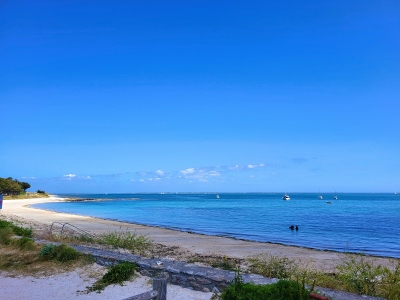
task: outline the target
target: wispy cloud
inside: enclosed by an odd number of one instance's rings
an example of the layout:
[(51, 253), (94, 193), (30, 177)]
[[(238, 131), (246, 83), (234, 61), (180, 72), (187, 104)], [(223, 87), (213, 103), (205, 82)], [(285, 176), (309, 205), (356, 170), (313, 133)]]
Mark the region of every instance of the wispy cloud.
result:
[(193, 166), (178, 170), (167, 171), (160, 168), (153, 171), (142, 171), (106, 174), (99, 174), (83, 175), (71, 173), (63, 175), (60, 177), (51, 178), (54, 180), (64, 180), (83, 181), (90, 180), (93, 184), (107, 181), (107, 183), (114, 182), (128, 182), (140, 184), (160, 184), (173, 183), (177, 184), (182, 183), (206, 182), (215, 183), (236, 180), (240, 180), (242, 172), (247, 173), (246, 177), (259, 178), (259, 175), (255, 176), (257, 172), (260, 172), (276, 165), (272, 163), (253, 163), (249, 164), (220, 165), (201, 167), (191, 167)]
[(260, 170), (264, 169), (265, 167), (275, 165), (273, 164), (258, 163), (260, 164), (230, 165), (222, 165), (203, 167), (189, 167), (184, 169), (172, 171), (166, 171), (159, 169), (155, 171), (141, 171), (133, 173), (129, 181), (134, 182), (165, 182), (169, 181), (180, 182), (207, 182), (219, 180), (226, 180), (231, 174), (238, 174), (238, 172), (246, 172)]
[(296, 158), (292, 158), (291, 161), (296, 164), (301, 164), (305, 163), (309, 161), (309, 159), (300, 157)]
[(72, 178), (76, 177), (76, 174), (66, 174), (68, 175), (63, 175), (63, 177)]
[(66, 180), (90, 180), (92, 179), (91, 176), (86, 176), (88, 175), (83, 176), (79, 176), (75, 174), (65, 174), (67, 175), (62, 175), (61, 179)]

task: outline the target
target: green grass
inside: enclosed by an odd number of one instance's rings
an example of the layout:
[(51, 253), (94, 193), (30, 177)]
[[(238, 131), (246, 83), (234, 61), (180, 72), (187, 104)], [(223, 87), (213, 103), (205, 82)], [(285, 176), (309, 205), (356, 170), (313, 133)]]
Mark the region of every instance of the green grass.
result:
[(214, 259), (210, 261), (210, 265), (215, 268), (220, 268), (220, 269), (232, 271), (236, 269), (237, 266), (235, 261), (233, 260), (228, 259), (227, 257), (222, 257), (224, 258), (220, 258)]
[(11, 222), (3, 220), (0, 219), (0, 229), (9, 228), (11, 228), (12, 232), (16, 235), (27, 237), (31, 237), (33, 236), (33, 232), (32, 228), (28, 228), (20, 226), (17, 225)]
[(11, 195), (3, 196), (4, 200), (11, 200), (26, 199), (43, 198), (48, 197), (50, 196), (46, 193), (36, 193), (26, 192), (28, 193), (23, 193), (19, 195)]
[(43, 260), (56, 260), (60, 262), (64, 263), (79, 259), (79, 258), (83, 255), (74, 249), (64, 244), (58, 245), (60, 246), (56, 246), (49, 244), (43, 246), (39, 253), (39, 257)]
[(292, 280), (281, 280), (274, 284), (266, 285), (258, 285), (251, 283), (243, 283), (238, 270), (235, 277), (234, 283), (224, 290), (219, 297), (220, 300), (249, 300), (247, 299), (256, 300), (305, 300), (310, 299), (309, 295), (310, 291), (305, 288), (304, 282), (300, 283)]
[(278, 278), (283, 279), (290, 278), (294, 274), (296, 274), (299, 269), (299, 267), (294, 260), (291, 260), (286, 257), (280, 257), (267, 254), (259, 254), (261, 255), (254, 256), (249, 258), (250, 266), (250, 271), (254, 273), (262, 275), (266, 277), (273, 278)]
[(268, 277), (293, 280), (299, 283), (299, 278), (307, 284), (313, 286), (314, 285), (353, 293), (385, 298), (389, 300), (400, 300), (400, 260), (392, 260), (389, 267), (378, 265), (375, 258), (362, 255), (346, 254), (341, 263), (337, 267), (337, 272), (331, 274), (318, 271), (314, 269), (309, 269), (302, 267), (294, 261), (284, 257), (283, 258), (270, 255), (263, 254), (249, 258), (250, 266), (248, 271)]
[(130, 250), (133, 253), (142, 255), (148, 253), (153, 247), (153, 243), (149, 239), (144, 236), (137, 235), (127, 230), (125, 231), (119, 230), (121, 231), (116, 231), (107, 233), (100, 236), (99, 242), (103, 244), (110, 245), (117, 248), (122, 248)]
[(135, 273), (137, 269), (137, 265), (135, 263), (127, 262), (123, 262), (111, 267), (105, 275), (99, 280), (90, 287), (88, 287), (88, 292), (95, 291), (99, 292), (105, 289), (108, 285), (113, 284), (118, 284), (122, 285), (124, 281), (129, 280)]

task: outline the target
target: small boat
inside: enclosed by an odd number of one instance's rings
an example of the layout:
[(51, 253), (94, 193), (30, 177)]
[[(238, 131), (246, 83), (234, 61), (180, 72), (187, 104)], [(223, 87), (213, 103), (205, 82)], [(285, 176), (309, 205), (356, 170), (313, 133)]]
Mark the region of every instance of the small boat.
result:
[(323, 198), (323, 196), (321, 195), (317, 197), (322, 200)]
[(333, 198), (335, 200), (339, 199), (338, 198), (336, 193), (336, 189), (335, 191), (335, 194)]
[(282, 198), (282, 199), (287, 201), (290, 200), (289, 194), (288, 196), (285, 192), (285, 194)]
[(221, 197), (218, 195), (216, 195), (216, 198), (219, 199)]

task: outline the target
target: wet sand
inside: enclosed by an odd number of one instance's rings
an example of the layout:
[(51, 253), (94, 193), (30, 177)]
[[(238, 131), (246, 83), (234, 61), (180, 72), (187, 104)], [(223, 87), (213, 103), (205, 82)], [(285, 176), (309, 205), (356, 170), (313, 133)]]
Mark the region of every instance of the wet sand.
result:
[[(250, 256), (265, 253), (277, 256), (286, 257), (300, 262), (304, 265), (328, 272), (335, 272), (335, 266), (342, 262), (344, 254), (331, 251), (323, 251), (299, 247), (268, 243), (254, 242), (246, 241), (223, 237), (201, 235), (161, 228), (121, 222), (77, 215), (53, 212), (29, 207), (32, 204), (53, 201), (65, 201), (65, 199), (53, 197), (48, 198), (43, 198), (20, 200), (3, 200), (3, 210), (0, 210), (0, 215), (8, 215), (27, 220), (33, 223), (43, 224), (49, 226), (54, 222), (69, 223), (81, 229), (97, 234), (108, 232), (116, 230), (125, 229), (140, 235), (144, 235), (154, 242), (169, 246), (176, 246), (189, 251), (194, 254), (211, 255), (223, 255), (234, 258), (239, 258), (244, 259)], [(378, 257), (375, 261), (382, 265), (389, 265), (389, 259)]]

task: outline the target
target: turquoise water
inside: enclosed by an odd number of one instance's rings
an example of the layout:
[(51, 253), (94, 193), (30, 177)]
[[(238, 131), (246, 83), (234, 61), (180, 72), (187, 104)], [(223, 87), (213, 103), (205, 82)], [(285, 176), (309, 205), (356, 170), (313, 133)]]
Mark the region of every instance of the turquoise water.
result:
[[(291, 201), (282, 200), (283, 194), (220, 194), (218, 199), (215, 194), (152, 194), (60, 195), (94, 199), (98, 201), (62, 202), (36, 204), (34, 207), (56, 211), (156, 226), (204, 234), (230, 237), (254, 241), (278, 243), (327, 250), (357, 252), (375, 255), (400, 258), (400, 195), (390, 194), (338, 194), (338, 200), (333, 199), (334, 194), (324, 194), (324, 200), (319, 200), (317, 194), (290, 194)], [(291, 224), (299, 226), (298, 231), (288, 229)]]

